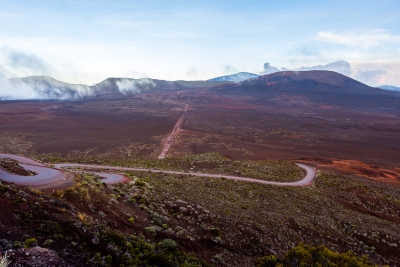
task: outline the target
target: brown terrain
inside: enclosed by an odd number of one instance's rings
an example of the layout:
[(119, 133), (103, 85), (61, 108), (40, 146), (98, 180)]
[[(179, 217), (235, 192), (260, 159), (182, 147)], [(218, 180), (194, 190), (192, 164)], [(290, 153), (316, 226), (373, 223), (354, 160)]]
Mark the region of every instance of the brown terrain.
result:
[[(119, 235), (153, 244), (157, 252), (163, 239), (174, 239), (180, 252), (194, 252), (199, 259), (216, 266), (255, 266), (256, 257), (272, 254), (279, 256), (300, 242), (312, 245), (325, 245), (332, 250), (343, 252), (350, 250), (358, 256), (367, 255), (374, 264), (398, 266), (400, 241), (400, 94), (369, 87), (338, 73), (311, 71), (307, 72), (282, 72), (264, 76), (239, 83), (195, 84), (156, 82), (157, 88), (142, 88), (141, 93), (122, 95), (116, 90), (112, 79), (95, 88), (100, 92), (97, 96), (68, 101), (0, 101), (0, 153), (22, 154), (50, 164), (64, 162), (205, 172), (228, 175), (239, 175), (276, 181), (294, 181), (302, 175), (293, 162), (305, 163), (318, 169), (316, 179), (310, 186), (291, 188), (217, 179), (155, 173), (123, 172), (132, 180), (125, 184), (110, 185), (100, 184), (95, 174), (77, 173), (72, 187), (52, 192), (41, 192), (36, 189), (6, 184), (0, 187), (2, 210), (0, 238), (19, 242), (34, 236), (40, 246), (52, 248), (71, 266), (94, 266), (109, 255), (114, 260), (110, 267), (124, 262), (120, 252), (129, 250)], [(173, 130), (182, 113), (183, 104), (188, 104), (186, 117), (164, 159), (157, 159), (163, 148), (163, 142)], [(2, 166), (15, 168), (12, 161), (3, 161)], [(55, 242), (51, 245), (42, 245), (49, 239)], [(93, 242), (95, 235), (101, 242)], [(94, 258), (100, 252), (102, 259)]]
[[(49, 153), (89, 156), (93, 155), (144, 156), (153, 157), (160, 154), (162, 142), (182, 113), (182, 104), (188, 103), (189, 107), (186, 119), (170, 155), (184, 155), (196, 153), (217, 152), (232, 158), (257, 160), (266, 159), (294, 159), (302, 157), (317, 157), (359, 160), (368, 164), (391, 167), (398, 166), (400, 143), (400, 99), (399, 94), (369, 87), (336, 73), (312, 71), (299, 74), (286, 72), (264, 76), (237, 84), (230, 83), (215, 86), (208, 89), (194, 89), (179, 91), (168, 90), (125, 95), (108, 93), (95, 98), (77, 101), (3, 101), (0, 105), (0, 137), (3, 151), (12, 153), (20, 151), (26, 153), (40, 154)], [(18, 146), (11, 146), (18, 139)]]

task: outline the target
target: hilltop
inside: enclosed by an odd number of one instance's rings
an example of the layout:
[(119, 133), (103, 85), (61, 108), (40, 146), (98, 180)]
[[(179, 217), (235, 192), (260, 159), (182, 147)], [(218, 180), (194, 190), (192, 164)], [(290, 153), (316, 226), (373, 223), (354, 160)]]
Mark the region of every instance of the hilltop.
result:
[(314, 104), (319, 105), (334, 105), (348, 108), (373, 109), (388, 109), (400, 111), (400, 93), (374, 88), (366, 85), (344, 75), (330, 71), (285, 71), (266, 75), (233, 84), (224, 84), (210, 88), (213, 92), (226, 95), (249, 95), (267, 103), (273, 104), (271, 100), (279, 98), (281, 96), (290, 96), (303, 97), (305, 101), (310, 101)]
[(207, 80), (209, 81), (213, 81), (230, 82), (240, 82), (245, 80), (255, 78), (260, 76), (258, 75), (253, 73), (243, 72), (239, 72), (239, 73), (223, 76), (218, 77)]

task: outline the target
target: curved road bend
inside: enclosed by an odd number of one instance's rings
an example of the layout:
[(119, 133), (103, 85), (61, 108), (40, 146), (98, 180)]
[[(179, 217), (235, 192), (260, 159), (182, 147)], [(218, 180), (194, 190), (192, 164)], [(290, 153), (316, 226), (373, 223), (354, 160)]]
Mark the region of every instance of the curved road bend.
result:
[[(85, 168), (99, 170), (99, 169), (121, 171), (138, 171), (169, 174), (188, 175), (199, 177), (224, 178), (225, 179), (274, 185), (283, 186), (305, 186), (310, 184), (315, 177), (315, 170), (306, 165), (295, 163), (300, 167), (306, 171), (306, 175), (302, 180), (295, 182), (275, 182), (235, 176), (202, 173), (173, 171), (153, 169), (141, 168), (118, 167), (112, 166), (92, 165), (68, 163), (54, 165), (56, 169), (49, 168), (40, 163), (21, 156), (4, 154), (0, 154), (0, 158), (12, 158), (19, 161), (21, 166), (28, 170), (36, 173), (36, 175), (30, 176), (21, 176), (10, 173), (0, 168), (0, 180), (11, 182), (21, 185), (42, 185), (59, 181), (65, 179), (65, 173), (60, 169), (71, 167)], [(102, 182), (112, 184), (124, 182), (128, 180), (126, 176), (119, 174), (115, 174), (96, 172), (94, 173), (105, 178)], [(36, 165), (25, 164), (25, 162), (29, 162)]]
[[(0, 154), (0, 158), (6, 158), (13, 159), (18, 161), (20, 166), (27, 170), (36, 174), (31, 176), (23, 176), (15, 174), (10, 173), (0, 167), (0, 179), (7, 182), (11, 182), (19, 185), (34, 186), (38, 186), (51, 184), (59, 182), (68, 183), (67, 175), (60, 169), (56, 169), (50, 168), (46, 165), (41, 163), (22, 156), (13, 155), (7, 154)], [(97, 172), (96, 175), (103, 177), (100, 181), (109, 184), (113, 184), (125, 182), (129, 179), (125, 176), (120, 174), (103, 173)]]
[(176, 123), (170, 135), (164, 140), (163, 147), (162, 151), (158, 157), (160, 159), (161, 159), (165, 158), (175, 141), (176, 136), (178, 133), (187, 115), (188, 104), (185, 104), (185, 107), (180, 117)]
[(143, 168), (118, 167), (110, 166), (95, 165), (75, 164), (55, 164), (55, 167), (60, 169), (67, 167), (76, 167), (98, 169), (104, 169), (120, 171), (139, 171), (156, 173), (160, 173), (182, 175), (189, 175), (199, 177), (223, 178), (225, 179), (242, 181), (258, 183), (263, 184), (277, 185), (284, 186), (302, 186), (309, 185), (315, 177), (315, 170), (308, 166), (303, 164), (296, 163), (296, 165), (305, 170), (306, 174), (302, 180), (295, 182), (277, 182), (261, 180), (250, 178), (235, 176), (214, 174), (202, 173), (173, 171)]

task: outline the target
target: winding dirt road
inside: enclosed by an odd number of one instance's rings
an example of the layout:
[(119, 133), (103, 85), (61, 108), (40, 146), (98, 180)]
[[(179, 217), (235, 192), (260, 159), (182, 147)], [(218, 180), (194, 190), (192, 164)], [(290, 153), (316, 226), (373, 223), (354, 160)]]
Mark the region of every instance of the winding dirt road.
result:
[(275, 182), (235, 176), (213, 174), (189, 172), (184, 172), (163, 170), (143, 168), (117, 167), (113, 166), (92, 165), (71, 163), (55, 164), (55, 168), (51, 168), (43, 164), (25, 157), (21, 156), (5, 154), (0, 154), (0, 158), (10, 158), (18, 161), (20, 165), (29, 171), (36, 173), (36, 175), (30, 176), (22, 176), (10, 173), (0, 168), (0, 180), (14, 183), (20, 185), (39, 186), (59, 182), (66, 179), (66, 173), (60, 169), (67, 168), (79, 168), (92, 170), (96, 174), (105, 178), (101, 181), (109, 184), (113, 184), (125, 182), (129, 179), (123, 174), (95, 172), (98, 170), (132, 171), (137, 171), (159, 173), (183, 175), (189, 175), (199, 177), (224, 178), (225, 179), (273, 185), (284, 186), (305, 186), (310, 184), (315, 177), (315, 170), (308, 166), (303, 164), (295, 163), (301, 168), (305, 170), (306, 174), (302, 180), (295, 182)]
[(187, 115), (188, 104), (185, 104), (185, 107), (180, 117), (176, 123), (171, 133), (165, 140), (163, 144), (163, 148), (162, 151), (158, 157), (160, 159), (161, 159), (165, 158), (175, 141), (176, 136), (178, 133)]

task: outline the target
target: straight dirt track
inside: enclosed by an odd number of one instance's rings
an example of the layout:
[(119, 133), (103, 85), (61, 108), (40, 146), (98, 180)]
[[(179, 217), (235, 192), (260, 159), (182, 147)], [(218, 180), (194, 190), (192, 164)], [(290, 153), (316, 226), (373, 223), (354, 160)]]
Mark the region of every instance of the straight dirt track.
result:
[(162, 151), (158, 157), (160, 159), (162, 159), (166, 157), (171, 148), (175, 141), (176, 136), (178, 133), (187, 115), (188, 104), (185, 104), (185, 107), (180, 117), (174, 127), (171, 133), (165, 140), (163, 144), (163, 148)]

